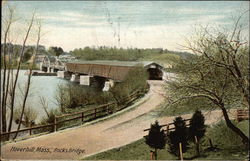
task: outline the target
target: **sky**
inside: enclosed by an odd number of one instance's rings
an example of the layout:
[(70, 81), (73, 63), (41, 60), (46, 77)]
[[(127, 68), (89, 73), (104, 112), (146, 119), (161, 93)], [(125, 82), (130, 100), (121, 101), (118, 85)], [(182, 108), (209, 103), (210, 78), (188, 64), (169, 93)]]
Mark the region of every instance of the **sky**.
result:
[[(171, 50), (182, 50), (182, 45), (185, 45), (185, 39), (189, 37), (199, 25), (206, 26), (206, 25), (213, 26), (231, 28), (234, 17), (245, 10), (249, 10), (249, 1), (5, 1), (3, 4), (2, 16), (7, 16), (7, 5), (14, 7), (17, 20), (13, 26), (12, 41), (20, 44), (23, 37), (21, 33), (27, 28), (27, 23), (35, 9), (37, 18), (42, 20), (42, 32), (44, 33), (41, 40), (41, 44), (47, 47), (52, 46), (61, 46), (66, 52), (77, 48), (83, 48), (87, 46), (93, 46), (98, 47), (102, 46), (130, 48), (161, 48)], [(35, 36), (33, 32), (34, 39), (32, 35), (27, 44), (34, 44)], [(244, 18), (249, 28), (249, 16), (245, 16)], [(244, 34), (249, 34), (249, 30), (247, 27)]]

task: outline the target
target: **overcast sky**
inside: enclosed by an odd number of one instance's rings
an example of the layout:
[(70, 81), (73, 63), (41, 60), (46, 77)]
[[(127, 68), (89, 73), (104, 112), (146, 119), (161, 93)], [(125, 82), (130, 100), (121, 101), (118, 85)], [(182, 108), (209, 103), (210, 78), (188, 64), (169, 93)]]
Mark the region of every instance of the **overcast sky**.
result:
[[(16, 29), (26, 25), (22, 20), (29, 19), (35, 9), (38, 16), (42, 19), (43, 27), (43, 32), (46, 33), (42, 38), (41, 44), (47, 47), (52, 46), (61, 46), (66, 52), (75, 48), (83, 48), (86, 46), (112, 46), (123, 47), (152, 48), (162, 48), (172, 50), (180, 50), (180, 44), (184, 44), (184, 37), (188, 37), (193, 32), (195, 27), (199, 25), (221, 26), (228, 27), (232, 24), (233, 15), (238, 14), (244, 10), (249, 10), (249, 1), (232, 2), (228, 1), (223, 2), (179, 1), (126, 1), (75, 1), (12, 1), (4, 3), (3, 16), (6, 12), (5, 8), (8, 4), (16, 8), (17, 17), (24, 18), (16, 22)], [(247, 21), (250, 17), (245, 17)], [(18, 42), (20, 40), (14, 40)]]

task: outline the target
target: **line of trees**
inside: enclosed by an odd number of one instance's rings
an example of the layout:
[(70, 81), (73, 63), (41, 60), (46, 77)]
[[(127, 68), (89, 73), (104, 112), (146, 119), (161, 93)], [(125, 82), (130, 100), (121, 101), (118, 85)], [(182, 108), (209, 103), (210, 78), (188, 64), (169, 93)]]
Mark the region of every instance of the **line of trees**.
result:
[[(205, 119), (201, 111), (196, 110), (192, 117), (190, 121), (190, 125), (188, 128), (185, 121), (182, 117), (176, 117), (173, 122), (174, 124), (174, 130), (172, 131), (168, 131), (164, 132), (161, 125), (159, 125), (158, 121), (151, 125), (149, 132), (147, 136), (145, 136), (145, 141), (147, 145), (154, 149), (154, 156), (157, 161), (157, 149), (164, 149), (167, 143), (168, 147), (167, 150), (168, 150), (170, 154), (172, 154), (181, 158), (182, 153), (185, 153), (189, 148), (190, 150), (190, 143), (192, 142), (196, 144), (196, 156), (200, 155), (199, 147), (199, 143), (201, 139), (205, 134), (206, 130), (205, 121)], [(181, 152), (180, 151), (181, 148)]]
[[(6, 47), (8, 52), (11, 53), (11, 57), (12, 61), (14, 61), (17, 66), (18, 63), (17, 62), (18, 60), (16, 59), (19, 59), (20, 53), (22, 49), (22, 45), (12, 44), (13, 43), (8, 43), (6, 44), (1, 44), (1, 53), (3, 53), (4, 47), (5, 45)], [(36, 46), (27, 45), (26, 47), (25, 45), (24, 53), (24, 57), (22, 61), (22, 63), (24, 63), (28, 61), (31, 57), (36, 49)], [(46, 51), (45, 52), (45, 47), (43, 46), (39, 45), (39, 53), (45, 53)], [(10, 59), (7, 54), (7, 59)], [(3, 56), (2, 58), (2, 60), (3, 60)], [(2, 66), (3, 64), (3, 63), (2, 61)], [(44, 47), (44, 49), (42, 48)], [(0, 55), (2, 56), (4, 55)]]
[(156, 60), (162, 60), (163, 57), (165, 61), (168, 61), (179, 58), (179, 57), (186, 58), (190, 55), (190, 53), (184, 52), (180, 52), (170, 51), (166, 49), (164, 50), (160, 48), (147, 49), (127, 48), (128, 49), (122, 48), (121, 48), (101, 46), (99, 47), (87, 47), (83, 48), (75, 49), (69, 53), (81, 59), (88, 60), (118, 60), (125, 61), (148, 60), (154, 60), (154, 58), (160, 58)]
[(63, 49), (60, 47), (55, 47), (57, 46), (53, 47), (54, 46), (50, 47), (49, 46), (48, 53), (49, 53), (55, 56), (59, 56), (64, 53)]

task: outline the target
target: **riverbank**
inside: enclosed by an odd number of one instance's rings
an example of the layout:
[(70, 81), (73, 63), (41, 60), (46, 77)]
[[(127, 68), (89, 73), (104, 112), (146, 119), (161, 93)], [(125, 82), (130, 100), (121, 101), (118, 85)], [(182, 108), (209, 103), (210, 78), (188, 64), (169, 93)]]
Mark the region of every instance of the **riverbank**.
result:
[[(32, 71), (32, 76), (57, 76), (57, 75), (56, 71), (55, 73), (48, 73), (40, 71)], [(27, 71), (26, 70), (25, 75), (29, 75), (29, 71)]]

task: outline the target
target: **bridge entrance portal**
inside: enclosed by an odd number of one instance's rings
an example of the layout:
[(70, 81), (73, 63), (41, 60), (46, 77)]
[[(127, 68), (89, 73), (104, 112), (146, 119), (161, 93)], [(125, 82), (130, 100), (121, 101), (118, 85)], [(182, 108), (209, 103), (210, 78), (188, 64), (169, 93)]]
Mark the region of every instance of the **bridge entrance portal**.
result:
[(149, 68), (148, 70), (147, 68), (148, 75), (149, 73), (149, 80), (162, 80), (163, 73), (162, 70), (161, 70), (158, 68)]

